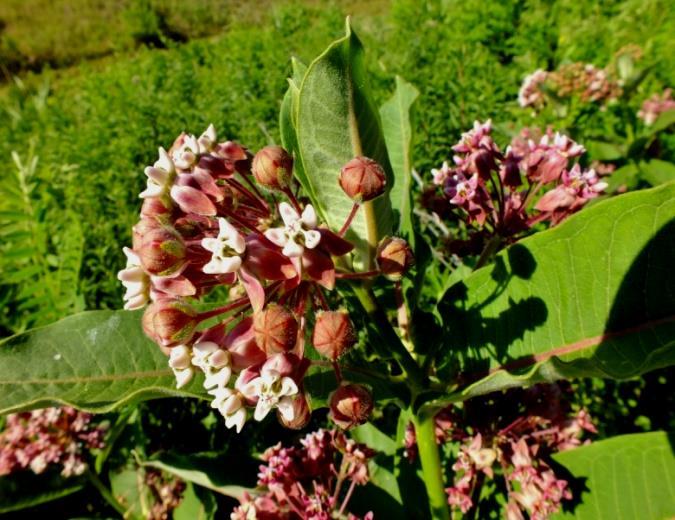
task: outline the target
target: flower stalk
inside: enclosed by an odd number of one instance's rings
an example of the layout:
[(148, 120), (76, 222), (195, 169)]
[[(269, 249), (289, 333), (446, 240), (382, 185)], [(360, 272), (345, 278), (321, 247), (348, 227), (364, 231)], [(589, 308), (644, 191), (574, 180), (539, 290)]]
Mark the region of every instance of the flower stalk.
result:
[(450, 515), (443, 480), (442, 470), (438, 447), (436, 442), (434, 414), (420, 412), (414, 419), (415, 431), (424, 480), (428, 496), (432, 517), (437, 520), (450, 520)]

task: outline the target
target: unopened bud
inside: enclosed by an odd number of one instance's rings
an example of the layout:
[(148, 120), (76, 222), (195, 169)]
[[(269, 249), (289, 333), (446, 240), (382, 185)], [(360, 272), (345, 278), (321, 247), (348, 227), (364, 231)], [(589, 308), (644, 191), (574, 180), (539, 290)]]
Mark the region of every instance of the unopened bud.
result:
[(269, 304), (265, 309), (254, 315), (254, 327), (256, 342), (261, 349), (269, 355), (286, 352), (292, 349), (296, 343), (298, 331), (298, 323), (292, 313), (282, 306), (277, 304)]
[(283, 189), (287, 188), (292, 177), (293, 159), (289, 153), (281, 147), (277, 146), (267, 146), (261, 150), (254, 156), (252, 166), (252, 173), (259, 184), (271, 189)]
[(277, 417), (280, 423), (287, 428), (298, 430), (304, 428), (309, 422), (311, 418), (311, 413), (308, 401), (304, 394), (300, 393), (292, 398), (292, 419), (288, 419), (277, 409)]
[(186, 247), (180, 235), (174, 229), (166, 227), (157, 228), (149, 230), (145, 235), (141, 237), (138, 253), (142, 266), (149, 274), (159, 276), (168, 276), (177, 272), (185, 265), (186, 253)]
[(356, 384), (343, 384), (330, 396), (330, 417), (338, 426), (344, 429), (348, 429), (366, 422), (372, 411), (373, 405), (373, 400), (371, 394), (364, 386)]
[(408, 244), (404, 239), (397, 237), (386, 237), (379, 243), (376, 253), (376, 260), (381, 273), (391, 280), (400, 280), (414, 264), (414, 256)]
[(316, 350), (323, 356), (333, 361), (337, 359), (356, 343), (356, 336), (353, 325), (347, 312), (343, 310), (338, 311), (325, 311), (318, 313), (313, 333), (312, 342)]
[(180, 300), (165, 299), (155, 302), (148, 306), (142, 319), (142, 324), (145, 334), (162, 346), (171, 347), (187, 343), (193, 338), (198, 322), (198, 313), (188, 304)]
[(340, 173), (339, 180), (340, 185), (343, 190), (350, 198), (356, 202), (363, 202), (371, 200), (384, 193), (386, 184), (386, 176), (384, 171), (380, 165), (375, 161), (366, 157), (356, 157), (348, 162), (342, 169)]

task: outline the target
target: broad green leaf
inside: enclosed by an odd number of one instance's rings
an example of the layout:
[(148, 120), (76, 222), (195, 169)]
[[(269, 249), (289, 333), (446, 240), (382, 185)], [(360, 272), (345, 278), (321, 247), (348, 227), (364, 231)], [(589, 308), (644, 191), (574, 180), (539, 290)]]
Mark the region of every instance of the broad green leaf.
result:
[(392, 97), (380, 107), (383, 133), (394, 176), (390, 192), (390, 197), (392, 208), (398, 215), (399, 219), (398, 232), (404, 236), (414, 248), (414, 232), (412, 222), (411, 192), (412, 186), (412, 140), (411, 109), (420, 92), (412, 85), (397, 75), (396, 80), (396, 89)]
[(649, 134), (653, 135), (661, 131), (666, 129), (675, 123), (675, 110), (670, 110), (660, 114), (659, 116), (652, 126), (649, 127)]
[(654, 159), (646, 162), (640, 163), (639, 167), (641, 171), (641, 178), (653, 186), (657, 186), (675, 180), (675, 164), (670, 162)]
[(351, 430), (350, 436), (355, 440), (368, 446), (386, 455), (393, 455), (398, 447), (395, 441), (390, 437), (384, 433), (371, 423), (366, 423)]
[(675, 517), (675, 457), (672, 450), (675, 445), (675, 435), (662, 432), (651, 432), (639, 434), (622, 435), (554, 455), (555, 461), (565, 467), (573, 477), (570, 483), (577, 500), (571, 511), (558, 514), (553, 518), (575, 518), (581, 520), (604, 520), (665, 519)]
[(630, 190), (634, 188), (639, 184), (640, 178), (639, 174), (640, 172), (636, 164), (632, 163), (629, 163), (617, 169), (610, 175), (604, 179), (608, 184), (608, 193), (612, 193), (617, 191), (620, 187), (624, 191)]
[(186, 389), (176, 390), (174, 377), (167, 364), (167, 358), (153, 342), (146, 338), (141, 329), (141, 313), (125, 311), (91, 311), (74, 315), (48, 326), (28, 331), (0, 342), (0, 414), (54, 405), (71, 405), (84, 410), (95, 412), (109, 411), (129, 402), (160, 397), (177, 396), (203, 397), (198, 381), (191, 383)]
[(217, 504), (213, 495), (208, 491), (202, 489), (188, 482), (185, 492), (179, 506), (173, 512), (173, 520), (209, 520), (214, 518), (217, 508)]
[(255, 485), (255, 478), (257, 467), (253, 459), (245, 459), (221, 456), (213, 453), (200, 453), (187, 456), (170, 453), (164, 453), (142, 463), (145, 466), (153, 467), (168, 472), (184, 480), (204, 487), (218, 493), (238, 499), (242, 499), (244, 491), (249, 491), (251, 487)]
[(154, 498), (151, 489), (146, 485), (145, 478), (145, 472), (138, 468), (127, 467), (119, 470), (109, 473), (110, 483), (112, 494), (115, 498), (125, 510), (124, 519), (133, 520), (141, 520), (148, 517), (153, 504)]
[(79, 491), (85, 486), (86, 480), (80, 477), (62, 478), (57, 471), (51, 471), (37, 476), (30, 471), (24, 471), (6, 476), (0, 477), (0, 514), (32, 507), (64, 497)]
[[(298, 111), (297, 134), (299, 150), (306, 177), (303, 186), (319, 213), (330, 228), (337, 230), (342, 226), (354, 203), (340, 189), (338, 178), (341, 168), (354, 157), (363, 155), (373, 159), (383, 166), (388, 176), (388, 186), (392, 183), (391, 171), (377, 112), (368, 94), (362, 46), (347, 20), (346, 35), (330, 45), (308, 68), (300, 89)], [(393, 217), (388, 196), (384, 195), (363, 205), (352, 225), (349, 237), (357, 243), (357, 263), (364, 264), (368, 253), (368, 243), (375, 245), (381, 236), (392, 233)]]
[(626, 155), (625, 147), (618, 144), (602, 141), (594, 141), (592, 140), (585, 143), (589, 156), (595, 160), (602, 161), (608, 161), (620, 159)]
[(625, 378), (675, 363), (675, 216), (675, 182), (658, 188), (625, 194), (599, 203), (582, 211), (557, 227), (525, 239), (499, 254), (494, 264), (481, 269), (448, 290), (439, 308), (446, 330), (447, 341), (438, 357), (441, 378), (446, 381), (457, 380), (460, 388), (449, 399), (462, 399), (500, 389), (543, 381), (585, 376)]

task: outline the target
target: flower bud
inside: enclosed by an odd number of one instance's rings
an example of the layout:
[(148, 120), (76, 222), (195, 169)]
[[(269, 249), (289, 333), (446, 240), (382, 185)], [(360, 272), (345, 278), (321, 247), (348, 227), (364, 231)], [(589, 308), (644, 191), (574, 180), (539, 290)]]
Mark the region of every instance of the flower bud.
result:
[(275, 189), (283, 189), (287, 188), (292, 176), (293, 163), (293, 159), (288, 152), (281, 147), (277, 146), (267, 146), (261, 150), (254, 156), (252, 166), (252, 173), (259, 184), (268, 188)]
[(323, 356), (333, 361), (337, 360), (340, 356), (354, 345), (356, 341), (356, 336), (353, 325), (347, 312), (343, 310), (337, 311), (322, 311), (318, 313), (312, 337), (312, 342), (316, 350)]
[(186, 248), (181, 236), (173, 228), (163, 227), (149, 230), (141, 239), (138, 253), (142, 266), (149, 274), (160, 276), (169, 276), (178, 272), (184, 267), (186, 256)]
[(375, 161), (366, 157), (356, 157), (348, 162), (342, 169), (340, 173), (339, 180), (340, 185), (343, 190), (350, 198), (356, 202), (365, 202), (373, 199), (384, 193), (386, 184), (386, 176), (384, 171), (380, 165)]
[(172, 347), (189, 342), (194, 335), (198, 322), (198, 313), (184, 301), (164, 299), (153, 303), (147, 308), (142, 319), (143, 328), (146, 335), (161, 345), (167, 347)]
[(376, 251), (376, 258), (377, 264), (380, 270), (388, 279), (396, 281), (401, 279), (412, 266), (414, 263), (414, 256), (408, 244), (404, 239), (396, 237), (386, 237), (380, 243)]
[(343, 384), (330, 396), (330, 417), (338, 426), (344, 429), (348, 429), (366, 422), (373, 408), (373, 400), (371, 394), (364, 386), (356, 384)]
[(277, 304), (269, 304), (266, 308), (254, 315), (254, 328), (256, 341), (259, 347), (269, 355), (286, 352), (292, 349), (296, 343), (298, 331), (298, 323), (292, 313), (282, 306)]
[(311, 418), (311, 413), (307, 398), (301, 393), (299, 393), (292, 398), (293, 416), (291, 420), (286, 419), (283, 414), (281, 414), (277, 409), (277, 417), (280, 423), (287, 428), (297, 430), (304, 428), (309, 422)]

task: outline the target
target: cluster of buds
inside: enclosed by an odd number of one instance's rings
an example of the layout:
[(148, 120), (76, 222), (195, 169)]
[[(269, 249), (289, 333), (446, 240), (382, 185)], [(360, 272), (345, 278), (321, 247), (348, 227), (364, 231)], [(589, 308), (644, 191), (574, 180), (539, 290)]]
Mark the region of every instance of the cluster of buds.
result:
[(29, 469), (37, 474), (41, 474), (51, 465), (61, 466), (61, 474), (65, 477), (83, 474), (87, 467), (86, 455), (89, 450), (103, 448), (106, 429), (103, 425), (92, 424), (92, 414), (80, 412), (70, 407), (55, 407), (8, 415), (5, 429), (0, 434), (0, 477), (17, 471)]
[[(480, 495), (475, 488), (487, 479), (494, 479), (498, 473), (503, 479), (508, 495), (506, 514), (507, 520), (521, 520), (525, 518), (543, 520), (560, 510), (562, 500), (572, 499), (568, 483), (557, 476), (547, 461), (551, 454), (580, 446), (584, 432), (597, 433), (588, 413), (583, 410), (571, 413), (559, 385), (536, 385), (531, 389), (509, 391), (500, 396), (492, 396), (466, 401), (463, 417), (455, 406), (444, 410), (436, 416), (436, 440), (440, 444), (453, 442), (459, 444), (456, 460), (453, 464), (454, 478), (453, 486), (447, 488), (448, 502), (452, 507), (466, 513), (475, 506), (475, 497)], [(415, 431), (409, 424), (405, 438), (405, 451), (409, 459), (416, 458)], [(494, 413), (490, 413), (489, 407), (494, 407)], [(512, 403), (519, 403), (520, 408)]]
[(672, 89), (667, 88), (660, 94), (656, 93), (643, 102), (641, 109), (638, 111), (637, 116), (644, 121), (645, 125), (649, 126), (654, 124), (661, 114), (667, 112), (675, 110), (675, 99), (672, 98)]
[[(476, 121), (472, 130), (463, 134), (460, 141), (452, 148), (456, 153), (452, 167), (446, 161), (440, 169), (432, 169), (433, 183), (442, 188), (444, 197), (453, 208), (461, 209), (467, 224), (476, 226), (472, 231), (484, 231), (508, 239), (525, 231), (538, 222), (546, 221), (556, 224), (585, 205), (589, 200), (598, 196), (607, 186), (593, 169), (582, 170), (576, 160), (585, 152), (584, 148), (566, 136), (548, 131), (538, 139), (533, 139), (529, 133), (525, 138), (516, 138), (503, 152), (491, 138), (492, 124), (488, 121), (482, 124)], [(539, 213), (532, 216), (527, 214), (532, 202)], [(553, 188), (540, 198), (535, 200), (542, 188)], [(435, 200), (427, 198), (425, 204), (435, 209)]]
[(524, 79), (518, 94), (518, 101), (521, 107), (531, 107), (537, 110), (542, 108), (551, 101), (558, 101), (574, 97), (588, 103), (606, 103), (615, 99), (621, 95), (620, 82), (612, 78), (607, 70), (600, 69), (591, 64), (577, 63), (563, 65), (556, 70), (550, 72), (538, 69)]
[(145, 484), (150, 491), (153, 502), (151, 507), (147, 515), (148, 520), (168, 520), (174, 517), (172, 512), (179, 506), (182, 500), (186, 485), (184, 481), (154, 468), (146, 468), (144, 476)]
[[(363, 278), (382, 274), (392, 278), (401, 277), (411, 264), (399, 239), (388, 239), (378, 251), (378, 270), (361, 273), (336, 271), (335, 258), (348, 255), (355, 246), (344, 238), (360, 205), (384, 193), (386, 178), (381, 167), (371, 159), (357, 156), (336, 174), (336, 180), (355, 204), (341, 230), (335, 233), (322, 224), (313, 206), (298, 196), (299, 186), (293, 175), (293, 157), (280, 146), (266, 146), (253, 157), (245, 147), (231, 141), (219, 142), (212, 125), (199, 138), (182, 133), (167, 152), (160, 147), (158, 162), (146, 169), (147, 187), (140, 195), (144, 200), (139, 221), (133, 229), (133, 247), (124, 249), (128, 266), (117, 275), (126, 287), (125, 308), (135, 309), (148, 305), (142, 320), (145, 333), (166, 352), (179, 388), (189, 383), (197, 371), (204, 374), (204, 386), (227, 426), (242, 430), (251, 409), (258, 422), (275, 409), (280, 422), (289, 428), (302, 428), (310, 419), (310, 404), (302, 383), (310, 364), (305, 354), (307, 340), (334, 367), (339, 387), (331, 399), (335, 421), (346, 427), (364, 422), (373, 404), (368, 389), (342, 381), (338, 361), (356, 342), (356, 332), (347, 312), (331, 310), (325, 292), (334, 289), (337, 278)], [(199, 313), (192, 303), (219, 286), (228, 288), (231, 299), (227, 305)]]
[[(279, 444), (266, 450), (262, 457), (265, 464), (260, 466), (257, 486), (265, 491), (255, 496), (246, 495), (240, 506), (231, 514), (232, 520), (246, 520), (250, 518), (284, 520), (326, 520), (347, 515), (347, 507), (355, 487), (367, 484), (369, 480), (368, 461), (376, 454), (373, 450), (348, 438), (341, 431), (321, 429), (308, 435), (300, 441), (300, 445), (285, 447)], [(349, 520), (359, 520), (356, 516), (348, 514)], [(370, 520), (373, 513), (368, 513), (363, 520)]]

